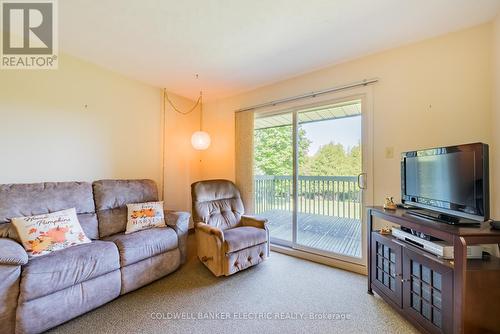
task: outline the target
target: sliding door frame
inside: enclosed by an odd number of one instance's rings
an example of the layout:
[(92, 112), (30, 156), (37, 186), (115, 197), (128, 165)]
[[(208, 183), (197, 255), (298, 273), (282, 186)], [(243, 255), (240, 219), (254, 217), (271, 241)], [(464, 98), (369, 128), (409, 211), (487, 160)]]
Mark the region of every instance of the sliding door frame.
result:
[[(365, 86), (329, 94), (328, 98), (324, 97), (314, 103), (306, 104), (295, 104), (294, 106), (275, 111), (268, 114), (281, 114), (292, 113), (293, 156), (293, 201), (292, 224), (292, 241), (271, 238), (272, 246), (273, 250), (305, 258), (310, 260), (344, 268), (362, 273), (366, 273), (367, 257), (367, 236), (365, 207), (373, 204), (373, 99), (372, 86)], [(364, 188), (361, 192), (361, 204), (362, 210), (360, 219), (362, 224), (361, 243), (362, 251), (361, 258), (350, 257), (341, 254), (322, 250), (301, 245), (297, 243), (298, 223), (298, 181), (299, 177), (298, 162), (299, 143), (298, 130), (298, 116), (299, 112), (305, 109), (331, 104), (346, 102), (353, 100), (361, 100), (361, 123), (362, 128), (361, 132), (362, 156), (362, 173), (367, 176), (363, 178)]]

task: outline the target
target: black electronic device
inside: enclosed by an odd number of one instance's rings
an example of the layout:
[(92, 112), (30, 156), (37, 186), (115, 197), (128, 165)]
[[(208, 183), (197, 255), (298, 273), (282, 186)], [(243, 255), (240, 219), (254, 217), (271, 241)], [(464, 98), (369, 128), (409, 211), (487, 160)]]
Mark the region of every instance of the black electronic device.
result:
[(409, 214), (436, 221), (452, 224), (463, 224), (474, 225), (489, 219), (489, 166), (488, 145), (480, 143), (435, 148), (402, 153), (401, 168), (401, 176), (402, 204), (423, 209), (418, 211), (408, 210)]

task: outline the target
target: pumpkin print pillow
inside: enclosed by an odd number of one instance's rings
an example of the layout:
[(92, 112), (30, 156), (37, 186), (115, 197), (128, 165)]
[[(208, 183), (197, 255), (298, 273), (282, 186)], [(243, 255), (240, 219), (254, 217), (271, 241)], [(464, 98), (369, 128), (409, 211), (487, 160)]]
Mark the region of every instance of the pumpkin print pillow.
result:
[(52, 213), (26, 217), (20, 217), (11, 219), (12, 223), (15, 227), (25, 249), (30, 257), (34, 257), (47, 254), (73, 246), (81, 244), (90, 243), (90, 239), (86, 236), (78, 220), (75, 208), (73, 208)]
[(166, 226), (164, 217), (163, 206), (163, 201), (159, 202), (149, 202), (143, 203), (127, 204), (128, 216), (126, 229), (125, 234), (127, 234), (146, 229)]

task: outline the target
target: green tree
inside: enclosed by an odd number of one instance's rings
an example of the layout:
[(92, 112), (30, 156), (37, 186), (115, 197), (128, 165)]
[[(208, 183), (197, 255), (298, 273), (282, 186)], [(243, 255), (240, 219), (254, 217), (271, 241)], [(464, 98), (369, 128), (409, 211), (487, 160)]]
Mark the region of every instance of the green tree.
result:
[(327, 176), (350, 176), (357, 175), (361, 170), (361, 148), (359, 144), (347, 151), (342, 144), (338, 143), (336, 144), (332, 142), (322, 146), (314, 156), (310, 158), (309, 165), (307, 169), (307, 173), (302, 175)]
[[(293, 148), (292, 125), (260, 129), (254, 131), (254, 147), (255, 173), (258, 175), (292, 175), (293, 169)], [(299, 127), (299, 166), (305, 165), (307, 158), (307, 154), (311, 141), (307, 139), (305, 130)]]

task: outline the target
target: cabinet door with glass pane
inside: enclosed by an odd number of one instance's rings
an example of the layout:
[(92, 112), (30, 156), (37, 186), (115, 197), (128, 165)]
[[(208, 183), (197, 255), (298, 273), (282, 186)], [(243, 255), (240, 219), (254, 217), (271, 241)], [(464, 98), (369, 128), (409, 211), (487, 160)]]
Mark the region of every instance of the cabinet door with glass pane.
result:
[(381, 235), (377, 232), (372, 232), (372, 249), (371, 253), (372, 273), (372, 283), (396, 304), (401, 307), (402, 303), (402, 297), (401, 293), (402, 289), (401, 276), (401, 271), (402, 267), (401, 262), (401, 246), (393, 242), (391, 238)]
[(452, 325), (453, 303), (452, 299), (453, 279), (453, 270), (447, 266), (432, 260), (409, 249), (403, 249), (403, 275), (404, 279), (403, 288), (403, 308), (418, 322), (431, 333), (452, 333)]

